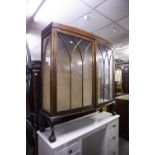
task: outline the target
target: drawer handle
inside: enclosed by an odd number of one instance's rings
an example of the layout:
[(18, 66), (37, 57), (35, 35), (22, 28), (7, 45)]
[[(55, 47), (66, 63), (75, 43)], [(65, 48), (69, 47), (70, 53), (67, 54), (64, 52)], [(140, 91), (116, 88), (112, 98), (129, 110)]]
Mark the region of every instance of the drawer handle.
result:
[(74, 152), (71, 150), (69, 150), (69, 154), (72, 154)]
[(114, 127), (116, 127), (115, 123), (113, 126)]
[(113, 140), (117, 138), (115, 137), (112, 138)]

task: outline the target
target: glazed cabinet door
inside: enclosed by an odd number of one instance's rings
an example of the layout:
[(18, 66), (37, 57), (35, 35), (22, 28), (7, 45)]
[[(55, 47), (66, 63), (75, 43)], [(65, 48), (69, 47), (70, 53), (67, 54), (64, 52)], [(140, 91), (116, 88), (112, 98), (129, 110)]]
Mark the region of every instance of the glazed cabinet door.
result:
[(96, 57), (96, 71), (97, 77), (96, 75), (97, 85), (97, 101), (98, 105), (103, 104), (103, 103), (114, 99), (114, 59), (113, 52), (112, 50), (107, 48), (102, 45), (98, 44), (97, 46)]
[(63, 32), (59, 31), (57, 31), (56, 36), (56, 46), (55, 50), (56, 64), (56, 102), (57, 106), (56, 108), (56, 112), (66, 111), (81, 108), (88, 106), (93, 106), (93, 93), (92, 91), (94, 86), (93, 85), (93, 64), (94, 60), (93, 49), (93, 41), (89, 39)]

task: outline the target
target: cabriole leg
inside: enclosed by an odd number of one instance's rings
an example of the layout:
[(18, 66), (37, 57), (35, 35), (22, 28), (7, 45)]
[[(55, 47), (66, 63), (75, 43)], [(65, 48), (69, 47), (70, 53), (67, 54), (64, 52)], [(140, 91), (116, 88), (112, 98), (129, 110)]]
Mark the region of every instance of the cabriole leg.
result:
[(48, 120), (48, 123), (50, 127), (51, 131), (51, 135), (49, 137), (49, 141), (51, 142), (55, 142), (56, 141), (56, 137), (54, 131), (54, 127), (53, 122), (52, 124), (50, 120)]

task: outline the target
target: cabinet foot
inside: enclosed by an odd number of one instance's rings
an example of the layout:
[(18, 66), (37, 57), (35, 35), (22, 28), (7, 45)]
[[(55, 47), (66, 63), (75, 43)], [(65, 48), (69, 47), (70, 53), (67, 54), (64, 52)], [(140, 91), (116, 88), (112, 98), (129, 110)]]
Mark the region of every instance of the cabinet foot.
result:
[(56, 140), (56, 138), (54, 130), (54, 125), (50, 122), (52, 121), (48, 120), (48, 123), (50, 127), (51, 131), (51, 135), (49, 137), (49, 141), (51, 142), (55, 142)]
[(116, 115), (115, 109), (115, 105), (114, 102), (111, 106), (111, 111), (112, 115)]
[(43, 116), (39, 115), (39, 129), (42, 133), (43, 132), (45, 131), (45, 118)]

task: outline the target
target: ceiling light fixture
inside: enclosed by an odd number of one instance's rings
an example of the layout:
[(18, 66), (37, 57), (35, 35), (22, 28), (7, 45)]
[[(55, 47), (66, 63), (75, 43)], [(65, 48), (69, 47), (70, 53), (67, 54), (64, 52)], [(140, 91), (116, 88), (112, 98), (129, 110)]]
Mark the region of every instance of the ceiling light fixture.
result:
[(71, 39), (70, 44), (73, 44), (73, 41)]
[(88, 20), (88, 15), (85, 15), (84, 18), (86, 20)]

